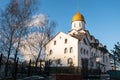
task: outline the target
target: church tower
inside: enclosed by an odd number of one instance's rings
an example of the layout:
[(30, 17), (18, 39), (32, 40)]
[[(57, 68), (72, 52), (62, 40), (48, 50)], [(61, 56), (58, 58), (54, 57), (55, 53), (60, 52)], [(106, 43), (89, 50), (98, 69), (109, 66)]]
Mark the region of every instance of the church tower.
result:
[(85, 30), (85, 23), (84, 16), (79, 12), (78, 12), (73, 16), (72, 21), (72, 29), (79, 31), (81, 30)]

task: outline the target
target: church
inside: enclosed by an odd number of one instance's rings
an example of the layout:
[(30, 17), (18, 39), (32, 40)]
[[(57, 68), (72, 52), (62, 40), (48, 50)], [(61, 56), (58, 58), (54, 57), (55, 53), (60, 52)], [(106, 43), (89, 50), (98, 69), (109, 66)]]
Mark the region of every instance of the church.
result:
[(100, 72), (105, 72), (111, 69), (110, 65), (109, 54), (109, 53), (105, 46), (97, 39), (92, 35), (90, 34), (88, 30), (85, 29), (85, 20), (83, 15), (79, 12), (77, 12), (72, 18), (71, 29), (67, 34), (62, 32), (58, 32), (45, 46), (46, 50), (46, 61), (47, 59), (50, 63), (50, 67), (61, 67), (65, 68), (66, 67), (73, 66), (81, 71), (83, 69), (91, 70), (92, 69), (99, 69), (102, 71)]

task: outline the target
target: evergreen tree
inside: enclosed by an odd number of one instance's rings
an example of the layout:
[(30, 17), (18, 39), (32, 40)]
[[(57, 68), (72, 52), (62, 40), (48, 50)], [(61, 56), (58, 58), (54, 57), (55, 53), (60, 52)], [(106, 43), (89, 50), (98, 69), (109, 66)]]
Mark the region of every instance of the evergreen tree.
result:
[(112, 52), (114, 56), (117, 61), (120, 61), (120, 43), (118, 41), (116, 45), (115, 43), (114, 50), (113, 48)]
[(114, 49), (112, 51), (113, 55), (111, 55), (114, 60), (114, 67), (116, 71), (116, 62), (120, 62), (120, 43), (118, 41), (116, 45), (115, 43)]

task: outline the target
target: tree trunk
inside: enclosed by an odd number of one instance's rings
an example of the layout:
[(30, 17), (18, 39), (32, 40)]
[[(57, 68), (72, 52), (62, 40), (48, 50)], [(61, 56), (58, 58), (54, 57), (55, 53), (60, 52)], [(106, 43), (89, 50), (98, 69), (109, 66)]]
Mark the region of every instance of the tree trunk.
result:
[(9, 49), (7, 59), (6, 63), (5, 64), (5, 77), (9, 76), (8, 75), (8, 72), (9, 60), (11, 49), (10, 47)]
[(14, 65), (12, 66), (14, 66), (13, 75), (13, 79), (16, 80), (17, 78), (18, 66), (19, 57), (16, 61), (15, 63), (14, 61)]
[(13, 32), (12, 31), (10, 38), (10, 42), (8, 52), (7, 60), (5, 66), (5, 77), (9, 76), (8, 75), (8, 70), (9, 62), (9, 58), (11, 53), (12, 41)]
[(2, 55), (1, 53), (0, 58), (0, 69), (1, 71), (2, 59), (3, 53)]
[(31, 74), (31, 60), (30, 58), (28, 69), (28, 76), (32, 75)]

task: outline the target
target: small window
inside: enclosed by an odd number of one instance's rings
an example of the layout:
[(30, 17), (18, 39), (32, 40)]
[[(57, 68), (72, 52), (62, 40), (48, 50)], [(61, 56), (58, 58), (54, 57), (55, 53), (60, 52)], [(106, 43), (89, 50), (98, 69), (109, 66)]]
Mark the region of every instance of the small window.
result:
[(97, 56), (95, 54), (94, 52), (94, 56)]
[(88, 56), (88, 49), (86, 53)]
[(92, 52), (91, 56), (94, 56), (94, 53)]
[(49, 55), (53, 54), (53, 52), (54, 51), (50, 50)]
[(83, 49), (81, 47), (80, 51), (81, 55), (83, 53)]
[(85, 56), (86, 52), (84, 48), (84, 52), (83, 52)]
[(65, 43), (67, 43), (67, 39), (65, 39)]
[(105, 56), (103, 56), (103, 62), (105, 62)]
[(52, 64), (52, 60), (50, 58), (49, 60), (49, 65), (51, 65)]
[(85, 44), (86, 46), (87, 44), (87, 43), (85, 39), (83, 39), (83, 40)]
[(61, 59), (59, 59), (55, 62), (58, 64), (61, 64)]
[(61, 35), (59, 38), (61, 39)]
[(79, 27), (81, 27), (81, 23), (79, 23)]
[(94, 65), (93, 60), (91, 63), (91, 67), (95, 66)]
[(76, 27), (76, 24), (74, 22), (74, 27)]
[(64, 53), (67, 53), (68, 51), (66, 47), (64, 50)]
[(73, 64), (73, 62), (72, 58), (68, 58), (68, 64)]
[(54, 42), (54, 45), (56, 45), (56, 39)]
[(70, 47), (70, 53), (74, 52), (73, 51), (73, 47)]
[(106, 55), (106, 62), (108, 62), (108, 57)]

